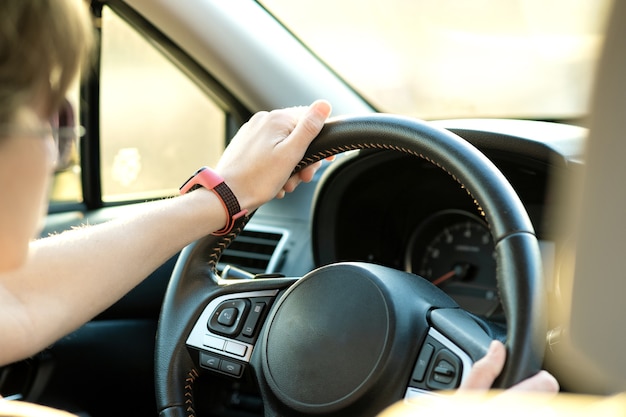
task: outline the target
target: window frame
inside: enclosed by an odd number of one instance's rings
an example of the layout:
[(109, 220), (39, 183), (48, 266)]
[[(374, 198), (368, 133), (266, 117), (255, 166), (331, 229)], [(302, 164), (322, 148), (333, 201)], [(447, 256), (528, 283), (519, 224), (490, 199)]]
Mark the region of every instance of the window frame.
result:
[(100, 136), (100, 94), (102, 13), (103, 7), (108, 7), (131, 27), (179, 70), (225, 113), (225, 130), (224, 147), (235, 134), (243, 123), (251, 117), (252, 113), (208, 71), (200, 65), (166, 36), (126, 4), (118, 0), (103, 1), (91, 0), (91, 8), (96, 34), (96, 48), (89, 71), (79, 88), (80, 102), (78, 113), (87, 134), (81, 139), (80, 154), (82, 202), (49, 202), (49, 214), (73, 211), (86, 211), (147, 201), (145, 200), (125, 200), (113, 202), (104, 202), (102, 198)]

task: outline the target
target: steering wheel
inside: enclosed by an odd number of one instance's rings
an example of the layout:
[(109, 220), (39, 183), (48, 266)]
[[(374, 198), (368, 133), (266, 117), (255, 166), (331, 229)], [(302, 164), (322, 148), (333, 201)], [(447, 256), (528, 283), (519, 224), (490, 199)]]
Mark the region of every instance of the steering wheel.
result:
[[(489, 323), (465, 312), (452, 299), (429, 282), (413, 274), (363, 262), (343, 262), (320, 267), (299, 278), (267, 278), (224, 285), (215, 269), (221, 253), (246, 225), (243, 218), (228, 236), (206, 236), (183, 249), (177, 262), (163, 302), (156, 340), (155, 383), (158, 410), (161, 417), (194, 416), (194, 383), (202, 372), (215, 372), (231, 378), (254, 378), (263, 397), (265, 416), (346, 415), (372, 416), (399, 399), (458, 387), (472, 365), (485, 354), (491, 339), (498, 336)], [(495, 244), (498, 287), (507, 322), (505, 342), (507, 357), (505, 367), (493, 387), (506, 388), (541, 370), (546, 332), (546, 302), (538, 243), (524, 206), (508, 181), (488, 158), (460, 136), (418, 120), (386, 114), (332, 118), (312, 143), (295, 171), (319, 160), (348, 150), (375, 149), (400, 152), (428, 160), (451, 175), (474, 199), (486, 218)]]

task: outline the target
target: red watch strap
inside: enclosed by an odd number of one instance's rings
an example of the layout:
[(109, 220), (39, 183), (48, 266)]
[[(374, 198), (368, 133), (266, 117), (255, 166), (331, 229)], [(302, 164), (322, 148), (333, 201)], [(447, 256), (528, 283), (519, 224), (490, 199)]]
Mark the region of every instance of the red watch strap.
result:
[(222, 236), (228, 234), (232, 229), (237, 219), (246, 215), (248, 210), (242, 210), (236, 197), (230, 188), (224, 181), (222, 177), (208, 167), (202, 167), (193, 174), (180, 188), (180, 193), (184, 194), (200, 187), (203, 187), (212, 191), (218, 196), (223, 206), (227, 213), (227, 222), (224, 228), (212, 233), (213, 235)]

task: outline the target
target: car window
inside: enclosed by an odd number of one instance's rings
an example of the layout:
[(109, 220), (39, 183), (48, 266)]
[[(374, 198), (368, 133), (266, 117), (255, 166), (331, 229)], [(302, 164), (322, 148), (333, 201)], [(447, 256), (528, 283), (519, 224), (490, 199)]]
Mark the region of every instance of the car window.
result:
[[(199, 166), (216, 164), (225, 146), (226, 113), (151, 43), (105, 5), (102, 11), (101, 27), (100, 76), (100, 152), (102, 201), (106, 203), (166, 197), (177, 193), (181, 180), (186, 178)], [(56, 203), (82, 202), (80, 161), (78, 150), (74, 151), (71, 165), (56, 173), (50, 197), (50, 205), (53, 210)], [(77, 116), (79, 113), (79, 88), (76, 84), (68, 98), (74, 107)], [(89, 140), (90, 135), (88, 131), (83, 140)]]
[(465, 117), (511, 117), (547, 119), (574, 119), (585, 115), (595, 66), (610, 0), (464, 0), (299, 0), (258, 0), (267, 8), (308, 46), (381, 111), (404, 114), (426, 119)]
[(160, 197), (176, 193), (182, 179), (188, 177), (193, 170), (202, 165), (214, 165), (220, 157), (225, 145), (225, 113), (209, 98), (182, 72), (145, 39), (109, 9), (105, 7), (102, 14), (101, 90), (101, 153), (103, 202)]
[[(216, 164), (225, 146), (226, 114), (181, 71), (148, 41), (105, 5), (102, 11), (101, 28), (100, 107), (100, 142), (102, 201), (106, 203), (164, 197), (176, 194), (181, 181), (186, 178), (199, 166)], [(52, 211), (66, 203), (79, 203), (83, 200), (79, 146), (82, 140), (89, 140), (89, 131), (73, 150), (70, 164), (55, 172), (50, 194), (50, 206)], [(78, 123), (80, 113), (79, 84), (75, 83), (68, 96)]]

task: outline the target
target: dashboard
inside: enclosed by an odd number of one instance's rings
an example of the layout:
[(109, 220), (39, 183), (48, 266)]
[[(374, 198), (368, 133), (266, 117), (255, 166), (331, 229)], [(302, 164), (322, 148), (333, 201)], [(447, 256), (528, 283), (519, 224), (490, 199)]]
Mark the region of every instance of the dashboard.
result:
[[(316, 266), (345, 261), (367, 261), (411, 272), (430, 281), (452, 297), (463, 308), (477, 315), (497, 321), (505, 321), (498, 296), (494, 243), (481, 210), (467, 190), (444, 171), (426, 160), (389, 151), (357, 151), (330, 165), (321, 178), (313, 204), (312, 223), (312, 244)], [(560, 176), (569, 175), (576, 168), (584, 131), (577, 127), (539, 122), (515, 122), (503, 128), (502, 121), (477, 128), (472, 121), (454, 121), (450, 129), (482, 150), (498, 167), (513, 186), (525, 206), (540, 242), (546, 272), (550, 266), (555, 248), (551, 238), (550, 210), (554, 208), (554, 185)], [(536, 138), (537, 127), (548, 127)]]

